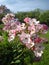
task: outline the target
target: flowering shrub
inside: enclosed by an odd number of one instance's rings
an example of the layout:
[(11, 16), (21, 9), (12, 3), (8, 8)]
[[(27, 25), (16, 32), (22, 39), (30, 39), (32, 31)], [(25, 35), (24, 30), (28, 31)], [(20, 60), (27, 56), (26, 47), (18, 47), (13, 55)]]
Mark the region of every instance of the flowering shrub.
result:
[(48, 28), (47, 25), (43, 24), (40, 24), (40, 21), (38, 21), (34, 18), (30, 19), (32, 18), (27, 17), (24, 19), (24, 23), (22, 23), (17, 19), (13, 18), (16, 16), (13, 14), (7, 14), (7, 16), (6, 14), (4, 18), (3, 16), (2, 22), (4, 23), (4, 27), (3, 30), (7, 32), (8, 32), (8, 41), (10, 42), (14, 40), (16, 36), (18, 36), (20, 40), (21, 43), (22, 41), (22, 45), (26, 46), (27, 48), (33, 51), (35, 56), (37, 57), (41, 57), (43, 53), (43, 49), (44, 49), (43, 45), (42, 45), (45, 40), (42, 40), (44, 39), (40, 37), (39, 34), (43, 34), (47, 33)]

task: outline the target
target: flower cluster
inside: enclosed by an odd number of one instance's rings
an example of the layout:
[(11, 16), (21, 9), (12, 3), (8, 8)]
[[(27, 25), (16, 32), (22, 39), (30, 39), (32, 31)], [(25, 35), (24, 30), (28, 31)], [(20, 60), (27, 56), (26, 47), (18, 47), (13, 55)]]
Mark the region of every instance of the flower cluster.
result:
[(21, 39), (20, 40), (22, 43), (23, 44), (29, 49), (31, 49), (34, 53), (36, 57), (41, 57), (43, 53), (43, 50), (44, 48), (42, 44), (43, 42), (43, 38), (39, 38), (41, 37), (37, 34), (40, 33), (45, 34), (46, 33), (48, 29), (47, 25), (43, 24), (40, 24), (40, 21), (38, 21), (34, 18), (30, 19), (32, 18), (27, 17), (24, 19), (24, 23), (20, 23), (20, 21), (19, 20), (14, 18), (16, 16), (13, 14), (7, 14), (2, 20), (4, 24), (4, 26), (3, 30), (8, 32), (8, 37), (9, 35), (8, 40), (9, 42), (13, 40), (14, 40), (15, 36), (17, 36)]

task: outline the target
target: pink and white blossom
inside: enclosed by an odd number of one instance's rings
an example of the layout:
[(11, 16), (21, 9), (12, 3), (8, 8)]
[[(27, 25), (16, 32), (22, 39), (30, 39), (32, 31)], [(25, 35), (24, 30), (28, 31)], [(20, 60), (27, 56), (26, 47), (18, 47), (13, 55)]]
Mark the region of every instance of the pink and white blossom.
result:
[[(5, 15), (5, 17), (3, 17), (2, 21), (4, 23), (4, 27), (3, 30), (8, 32), (8, 35), (9, 37), (8, 37), (8, 40), (9, 42), (13, 41), (15, 39), (16, 33), (20, 39), (20, 41), (22, 42), (22, 44), (24, 44), (28, 49), (31, 49), (34, 52), (34, 54), (36, 57), (41, 57), (43, 53), (43, 49), (45, 48), (42, 46), (43, 39), (38, 36), (38, 33), (46, 33), (48, 29), (48, 27), (45, 24), (40, 24), (40, 21), (37, 21), (37, 19), (33, 18), (26, 17), (24, 20), (25, 23), (20, 23), (19, 20), (14, 18), (15, 17), (15, 15), (11, 13), (10, 14)], [(26, 24), (25, 24), (26, 23)]]

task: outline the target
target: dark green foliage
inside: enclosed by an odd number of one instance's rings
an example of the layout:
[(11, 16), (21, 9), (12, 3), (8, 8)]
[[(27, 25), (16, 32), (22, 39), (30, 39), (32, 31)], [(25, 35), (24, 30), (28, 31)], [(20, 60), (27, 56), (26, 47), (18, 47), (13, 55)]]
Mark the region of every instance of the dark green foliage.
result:
[[(14, 41), (10, 42), (10, 44), (7, 39), (8, 39), (8, 33), (4, 32), (2, 34), (4, 38), (4, 40), (2, 42), (0, 42), (0, 65), (28, 65), (29, 62), (30, 64), (34, 62), (32, 62), (33, 61), (33, 52), (28, 49), (24, 45), (22, 45), (22, 43), (20, 42), (19, 38), (16, 36), (16, 38), (14, 39)], [(4, 34), (3, 34), (4, 33)]]
[(40, 23), (44, 23), (48, 25), (49, 27), (49, 10), (48, 10), (44, 12), (40, 15), (40, 19), (38, 19), (42, 22)]
[(43, 11), (39, 9), (36, 9), (36, 10), (28, 12), (19, 12), (14, 15), (16, 15), (16, 19), (17, 17), (21, 22), (25, 22), (23, 21), (25, 17), (37, 18), (35, 19), (40, 20), (41, 23), (44, 23), (48, 25), (49, 27), (49, 10)]

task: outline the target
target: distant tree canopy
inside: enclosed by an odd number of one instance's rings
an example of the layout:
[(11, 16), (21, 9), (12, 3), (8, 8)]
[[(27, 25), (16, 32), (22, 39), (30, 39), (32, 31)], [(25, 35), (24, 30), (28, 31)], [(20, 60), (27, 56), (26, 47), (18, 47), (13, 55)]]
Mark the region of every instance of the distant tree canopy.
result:
[(22, 20), (26, 17), (36, 18), (38, 21), (39, 19), (41, 23), (44, 23), (48, 25), (49, 27), (49, 10), (43, 11), (39, 9), (36, 9), (36, 10), (28, 12), (19, 12), (14, 15), (22, 22), (24, 21)]
[[(36, 10), (28, 12), (19, 12), (15, 13), (15, 17), (17, 18), (22, 22), (24, 21), (22, 20), (26, 17), (37, 18), (35, 19), (40, 20), (41, 23), (44, 23), (48, 25), (49, 27), (49, 10), (43, 11), (39, 9), (36, 9)], [(0, 21), (1, 21), (1, 20), (5, 14), (0, 14)], [(1, 22), (0, 22), (0, 23), (1, 23)]]

